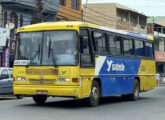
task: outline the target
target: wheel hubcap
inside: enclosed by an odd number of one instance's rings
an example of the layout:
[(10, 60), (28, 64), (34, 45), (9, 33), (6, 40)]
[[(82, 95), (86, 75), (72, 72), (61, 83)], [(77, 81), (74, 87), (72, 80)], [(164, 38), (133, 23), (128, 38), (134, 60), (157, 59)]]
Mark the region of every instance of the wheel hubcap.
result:
[(136, 86), (135, 92), (135, 96), (138, 97), (139, 93), (138, 86)]
[(98, 99), (99, 95), (98, 89), (95, 87), (93, 87), (92, 92), (93, 99), (96, 100)]

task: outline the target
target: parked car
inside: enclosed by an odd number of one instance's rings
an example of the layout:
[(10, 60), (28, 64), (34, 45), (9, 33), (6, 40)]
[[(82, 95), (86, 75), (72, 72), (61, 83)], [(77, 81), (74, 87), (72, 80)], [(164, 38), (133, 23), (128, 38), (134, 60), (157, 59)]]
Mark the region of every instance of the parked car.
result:
[[(0, 67), (0, 95), (13, 95), (13, 72), (12, 68)], [(19, 99), (20, 99), (23, 97), (21, 96), (15, 96)]]

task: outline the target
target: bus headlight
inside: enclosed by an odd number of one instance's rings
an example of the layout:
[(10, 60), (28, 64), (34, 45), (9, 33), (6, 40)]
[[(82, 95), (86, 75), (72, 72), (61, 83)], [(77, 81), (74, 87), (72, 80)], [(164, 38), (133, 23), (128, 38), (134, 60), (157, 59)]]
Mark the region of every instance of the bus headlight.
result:
[(24, 77), (18, 77), (17, 76), (16, 81), (21, 82), (26, 82), (26, 78)]
[(71, 82), (70, 78), (59, 78), (57, 82)]

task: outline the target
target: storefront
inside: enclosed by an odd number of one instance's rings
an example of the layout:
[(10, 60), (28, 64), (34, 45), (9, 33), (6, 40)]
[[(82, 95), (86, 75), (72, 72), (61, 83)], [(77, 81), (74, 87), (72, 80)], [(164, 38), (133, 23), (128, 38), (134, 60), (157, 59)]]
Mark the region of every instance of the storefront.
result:
[(158, 75), (159, 73), (161, 78), (160, 79), (161, 81), (165, 81), (165, 52), (163, 52), (155, 51), (155, 55), (156, 65), (156, 72)]
[(0, 67), (9, 67), (9, 51), (8, 47), (9, 47), (10, 34), (10, 30), (5, 28), (0, 28)]

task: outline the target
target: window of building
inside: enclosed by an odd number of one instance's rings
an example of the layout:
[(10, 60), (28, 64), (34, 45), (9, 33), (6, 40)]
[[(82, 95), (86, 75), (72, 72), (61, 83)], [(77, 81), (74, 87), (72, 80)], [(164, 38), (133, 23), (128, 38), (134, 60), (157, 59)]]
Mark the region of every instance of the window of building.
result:
[(146, 57), (153, 57), (153, 44), (148, 42), (145, 43), (146, 53)]
[(21, 15), (20, 18), (20, 27), (24, 26), (23, 25), (23, 15)]
[(79, 10), (80, 0), (71, 0), (71, 8), (74, 9)]
[(14, 29), (17, 29), (18, 27), (18, 17), (16, 13), (17, 12), (11, 12), (10, 17), (10, 22), (13, 23), (14, 23), (15, 27)]
[(132, 55), (134, 54), (133, 47), (133, 43), (132, 39), (128, 38), (123, 38), (124, 54), (125, 55), (129, 55), (127, 56)]
[(133, 13), (130, 13), (130, 18), (131, 22), (135, 27), (138, 23), (138, 15)]
[(140, 16), (139, 19), (139, 24), (140, 24), (142, 29), (144, 29), (145, 28), (147, 23), (146, 24), (147, 19), (146, 21), (147, 17)]
[(93, 32), (93, 35), (95, 47), (96, 52), (100, 54), (107, 54), (106, 40), (106, 38), (105, 33)]
[(59, 5), (65, 6), (66, 4), (66, 0), (59, 0)]
[(110, 54), (113, 55), (121, 55), (121, 38), (119, 36), (111, 35), (111, 33), (108, 37), (109, 45)]
[(6, 26), (7, 22), (7, 11), (5, 11), (4, 14), (4, 28)]
[(135, 40), (135, 51), (137, 56), (144, 56), (145, 54), (143, 41), (137, 40)]

